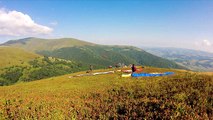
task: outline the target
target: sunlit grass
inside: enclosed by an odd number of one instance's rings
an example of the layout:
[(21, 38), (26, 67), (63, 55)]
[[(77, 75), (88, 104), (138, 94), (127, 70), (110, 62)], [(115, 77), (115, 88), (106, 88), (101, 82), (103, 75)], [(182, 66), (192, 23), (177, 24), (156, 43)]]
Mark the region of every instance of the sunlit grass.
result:
[[(138, 118), (144, 115), (154, 119), (153, 115), (163, 118), (168, 118), (167, 114), (176, 118), (181, 118), (180, 116), (184, 116), (183, 118), (187, 118), (187, 113), (189, 118), (207, 118), (209, 117), (206, 111), (192, 111), (195, 115), (190, 114), (189, 111), (192, 110), (191, 105), (186, 102), (194, 101), (192, 95), (195, 94), (200, 96), (200, 102), (208, 100), (208, 93), (212, 87), (213, 81), (211, 76), (171, 69), (165, 69), (145, 67), (142, 72), (164, 72), (168, 71), (175, 72), (175, 75), (161, 77), (121, 78), (121, 72), (116, 72), (113, 74), (98, 75), (94, 76), (70, 77), (80, 74), (86, 74), (86, 71), (51, 78), (30, 82), (19, 83), (14, 85), (0, 87), (0, 118), (3, 119), (47, 119), (69, 119), (73, 118), (78, 119), (110, 119), (111, 117), (117, 119), (119, 118), (134, 119)], [(212, 102), (205, 101), (207, 102), (203, 103), (207, 106), (201, 109), (200, 103), (194, 103), (197, 110), (210, 110), (213, 108), (208, 108)], [(168, 113), (162, 109), (155, 106), (155, 105), (166, 106), (170, 106), (173, 108), (168, 108)], [(94, 71), (92, 72), (108, 71), (115, 70), (117, 69), (103, 69)], [(176, 109), (183, 109), (183, 113), (180, 111), (172, 111)], [(156, 113), (150, 112), (156, 107)], [(127, 111), (123, 114), (122, 110)], [(157, 110), (163, 110), (161, 112)]]
[(25, 66), (29, 64), (28, 63), (29, 61), (34, 59), (38, 57), (39, 57), (41, 56), (33, 53), (27, 52), (19, 48), (10, 47), (6, 47), (2, 46), (0, 48), (0, 68), (2, 68), (15, 65)]

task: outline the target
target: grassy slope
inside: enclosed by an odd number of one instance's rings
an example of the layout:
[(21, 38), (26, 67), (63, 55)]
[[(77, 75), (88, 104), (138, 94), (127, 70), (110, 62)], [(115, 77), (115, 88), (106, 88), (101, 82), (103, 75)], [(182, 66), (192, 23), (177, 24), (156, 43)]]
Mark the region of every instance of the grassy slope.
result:
[[(175, 75), (166, 77), (161, 77), (133, 78), (121, 78), (119, 71), (115, 74), (101, 75), (93, 76), (75, 77), (69, 78), (69, 76), (85, 73), (86, 72), (81, 72), (68, 75), (61, 76), (27, 83), (20, 83), (15, 85), (9, 86), (0, 87), (0, 119), (1, 115), (7, 118), (23, 118), (27, 119), (29, 118), (40, 119), (38, 118), (52, 119), (81, 118), (83, 114), (95, 116), (95, 114), (88, 111), (87, 112), (83, 109), (89, 108), (85, 103), (91, 104), (97, 107), (91, 106), (91, 110), (99, 110), (96, 113), (102, 109), (101, 103), (102, 99), (108, 100), (106, 95), (108, 90), (113, 89), (113, 91), (117, 89), (119, 90), (119, 87), (123, 86), (131, 92), (135, 93), (134, 90), (134, 86), (140, 86), (139, 89), (147, 91), (148, 95), (143, 95), (145, 101), (153, 100), (154, 96), (150, 98), (149, 94), (156, 93), (166, 95), (172, 94), (177, 101), (184, 99), (179, 95), (184, 95), (188, 93), (187, 92), (196, 90), (196, 87), (192, 88), (189, 86), (194, 84), (190, 84), (185, 88), (180, 88), (183, 89), (183, 93), (177, 94), (173, 92), (179, 88), (174, 86), (179, 85), (185, 85), (183, 81), (188, 81), (188, 79), (193, 79), (190, 75), (191, 73), (187, 71), (183, 71), (167, 69), (150, 68), (146, 68), (143, 72), (159, 72), (172, 71), (176, 73)], [(123, 96), (117, 93), (116, 97), (122, 97), (120, 98), (111, 98), (119, 101)], [(129, 100), (125, 97), (123, 102), (118, 102), (119, 104), (123, 104), (124, 101)], [(159, 87), (160, 83), (164, 83), (165, 87)], [(198, 81), (202, 80), (202, 76), (198, 76)], [(176, 117), (182, 115), (182, 113), (178, 113)], [(104, 110), (107, 105), (112, 103), (107, 103), (103, 109)], [(175, 84), (169, 84), (165, 84), (166, 82)], [(98, 113), (103, 115), (106, 111), (103, 111), (104, 113)], [(208, 73), (209, 75), (213, 75), (213, 73)], [(203, 85), (200, 83), (194, 85)], [(165, 90), (169, 90), (166, 94)], [(168, 100), (172, 98), (168, 96)], [(182, 106), (182, 102), (178, 104)], [(209, 76), (204, 76), (203, 78), (208, 77)], [(212, 85), (212, 78), (210, 82)], [(176, 98), (178, 96), (182, 98)], [(115, 105), (117, 102), (113, 102)], [(135, 97), (135, 102), (137, 99)], [(130, 87), (133, 86), (133, 89)], [(203, 96), (203, 93), (200, 95)], [(195, 77), (198, 75), (194, 75)]]
[(34, 53), (31, 53), (23, 50), (23, 49), (11, 47), (7, 47), (1, 46), (0, 49), (0, 68), (6, 67), (14, 65), (26, 65), (28, 61), (33, 60), (35, 58), (39, 57), (41, 56)]
[[(104, 75), (91, 76), (77, 77), (69, 78), (69, 76), (72, 76), (80, 74), (85, 74), (85, 72), (79, 72), (77, 73), (62, 76), (45, 79), (36, 81), (34, 81), (27, 83), (20, 83), (15, 85), (7, 86), (0, 87), (0, 98), (9, 99), (17, 98), (18, 97), (24, 100), (26, 99), (36, 100), (36, 99), (40, 101), (48, 99), (52, 97), (52, 98), (56, 98), (61, 100), (65, 98), (59, 97), (61, 95), (70, 95), (68, 96), (63, 96), (68, 99), (72, 99), (72, 97), (79, 97), (90, 92), (96, 91), (100, 91), (105, 90), (114, 85), (119, 84), (125, 84), (134, 81), (130, 80), (133, 78), (121, 78), (119, 74), (121, 73)], [(36, 98), (40, 96), (44, 96), (46, 97), (42, 97), (39, 99)], [(162, 70), (162, 69), (159, 71), (169, 71), (167, 70)], [(154, 71), (152, 70), (146, 70), (149, 71)], [(53, 102), (56, 100), (52, 99), (53, 100), (55, 100), (51, 102)], [(160, 70), (155, 70), (158, 71)], [(142, 82), (144, 81), (139, 81)], [(18, 91), (16, 90), (19, 89)]]

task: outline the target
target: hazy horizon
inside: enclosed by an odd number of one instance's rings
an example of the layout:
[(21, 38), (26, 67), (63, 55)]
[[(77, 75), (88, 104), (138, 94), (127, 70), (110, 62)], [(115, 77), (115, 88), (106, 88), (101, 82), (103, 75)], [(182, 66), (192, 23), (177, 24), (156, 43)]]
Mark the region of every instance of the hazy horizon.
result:
[(181, 1), (175, 0), (171, 1), (167, 0), (161, 1), (154, 0), (150, 1), (146, 0), (140, 1), (132, 1), (128, 0), (122, 1), (118, 0), (112, 1), (98, 1), (94, 0), (84, 1), (61, 1), (41, 0), (33, 1), (21, 0), (17, 1), (7, 0), (0, 0), (0, 43), (7, 42), (5, 41), (28, 37), (51, 38), (74, 38), (94, 43), (110, 45), (127, 45), (140, 46), (185, 48), (211, 52), (213, 52), (213, 20), (213, 1), (208, 0), (198, 1), (189, 0)]

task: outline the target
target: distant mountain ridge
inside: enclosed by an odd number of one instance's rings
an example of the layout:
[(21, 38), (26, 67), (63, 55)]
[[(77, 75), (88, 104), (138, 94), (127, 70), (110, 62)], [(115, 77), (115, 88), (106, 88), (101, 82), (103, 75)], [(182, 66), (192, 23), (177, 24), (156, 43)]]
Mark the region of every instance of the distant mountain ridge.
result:
[(199, 71), (213, 71), (213, 53), (210, 53), (202, 51), (188, 49), (178, 48), (158, 48), (146, 47), (142, 47), (142, 48), (151, 53), (158, 56), (172, 60), (181, 65), (185, 66), (190, 69), (192, 70)]
[(167, 68), (173, 68), (186, 69), (186, 68), (182, 66), (168, 60), (151, 54), (139, 48), (130, 46), (121, 46), (117, 45), (113, 46), (101, 45), (88, 42), (71, 38), (55, 39), (51, 39), (31, 38), (24, 38), (24, 39), (9, 41), (1, 45), (8, 46), (10, 46), (22, 48), (28, 51), (32, 51), (41, 55), (50, 56), (54, 57), (68, 60), (72, 60), (80, 62), (85, 65), (87, 65), (91, 64), (101, 68), (111, 65), (114, 65), (118, 63), (123, 63), (127, 65), (132, 63), (147, 66), (149, 66)]
[(79, 40), (73, 38), (69, 38), (53, 39), (43, 39), (39, 38), (29, 37), (30, 38), (26, 38), (17, 40), (11, 40), (7, 42), (2, 44), (4, 46), (8, 46), (19, 47), (30, 51), (37, 52), (35, 51), (48, 50), (53, 50), (62, 48), (66, 47), (77, 46), (89, 45), (93, 45), (95, 44), (91, 43), (85, 41)]

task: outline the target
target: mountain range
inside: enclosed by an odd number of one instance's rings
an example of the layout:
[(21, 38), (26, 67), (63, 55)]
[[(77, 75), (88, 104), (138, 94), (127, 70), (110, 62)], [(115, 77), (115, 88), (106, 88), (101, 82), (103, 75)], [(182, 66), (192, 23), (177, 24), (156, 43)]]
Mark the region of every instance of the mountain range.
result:
[(149, 52), (157, 56), (165, 58), (173, 61), (179, 64), (180, 65), (184, 66), (190, 69), (190, 70), (197, 71), (213, 71), (213, 53), (206, 52), (202, 51), (188, 49), (178, 48), (162, 48), (144, 47), (140, 47), (142, 48), (148, 52)]
[(31, 38), (27, 38), (16, 40), (12, 40), (2, 44), (1, 46), (8, 46), (12, 47), (21, 48), (27, 51), (31, 51), (32, 52), (40, 55), (54, 57), (63, 59), (68, 60), (73, 60), (79, 62), (83, 65), (89, 65), (89, 64), (93, 65), (97, 68), (103, 68), (111, 65), (114, 66), (114, 65), (119, 63), (123, 63), (127, 65), (132, 64), (136, 64), (145, 66), (149, 66), (167, 68), (173, 68), (186, 69), (186, 68), (173, 62), (168, 60), (151, 54), (139, 48), (131, 46), (120, 46), (116, 45), (112, 46), (108, 45), (101, 45), (84, 41), (71, 38), (53, 39), (49, 39), (35, 38), (29, 37)]

